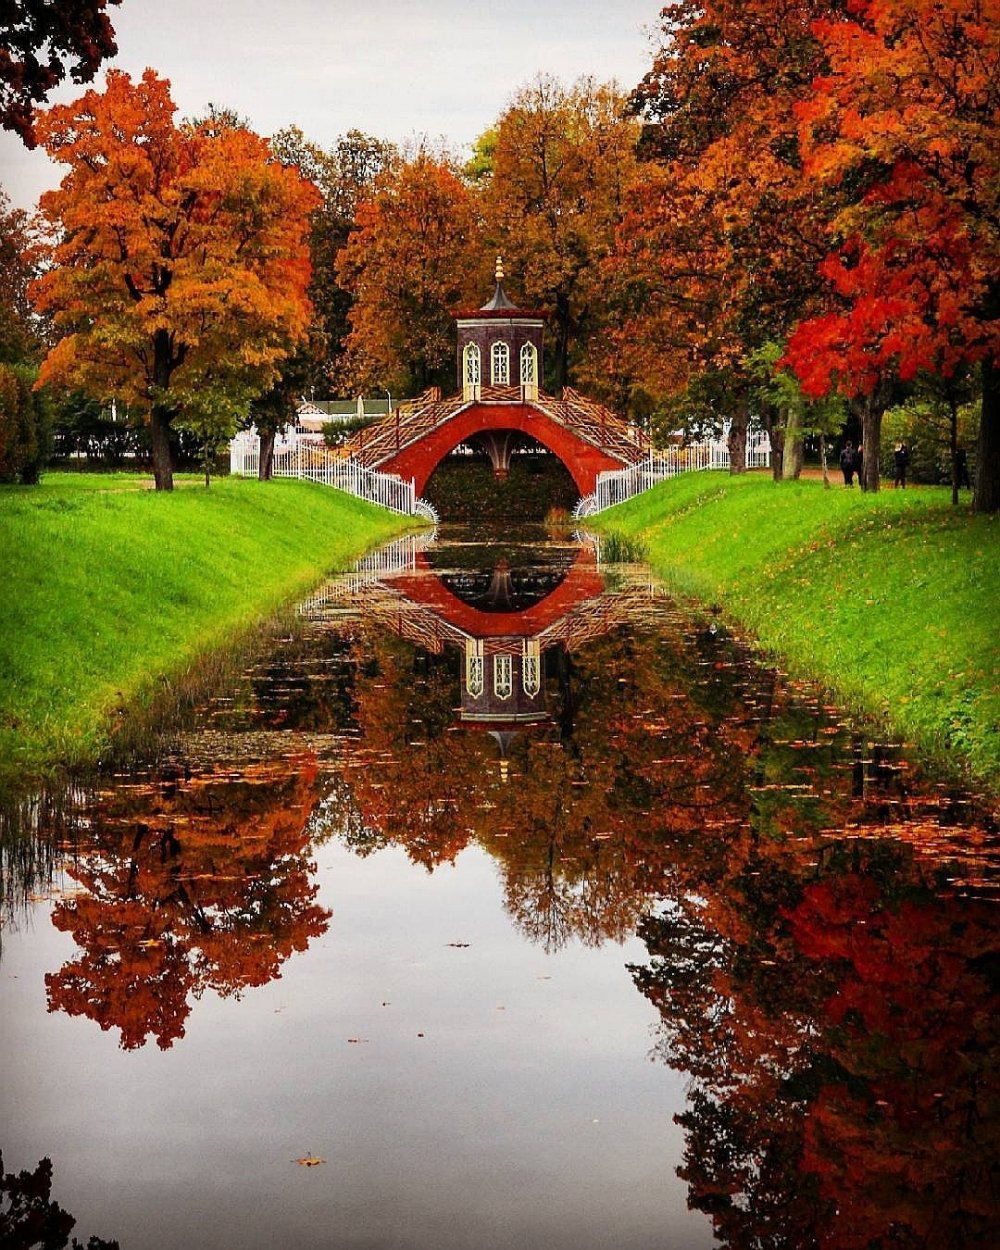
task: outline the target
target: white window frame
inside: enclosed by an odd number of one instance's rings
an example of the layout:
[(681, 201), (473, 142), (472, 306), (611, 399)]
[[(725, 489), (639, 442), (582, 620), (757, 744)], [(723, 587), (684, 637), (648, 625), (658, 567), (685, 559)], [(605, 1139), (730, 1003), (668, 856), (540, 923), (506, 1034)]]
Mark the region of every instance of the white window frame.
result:
[(477, 387), (481, 382), (481, 354), (478, 345), (470, 342), (465, 347), (463, 352), (464, 362), (463, 374), (466, 386)]
[(509, 654), (498, 653), (494, 655), (494, 693), (498, 699), (505, 700), (511, 696), (513, 691), (512, 658)]
[(531, 386), (537, 383), (537, 350), (533, 344), (529, 342), (522, 345), (520, 353), (520, 381), (523, 386)]
[(510, 385), (510, 352), (509, 345), (502, 341), (497, 341), (492, 344), (491, 351), (491, 385)]

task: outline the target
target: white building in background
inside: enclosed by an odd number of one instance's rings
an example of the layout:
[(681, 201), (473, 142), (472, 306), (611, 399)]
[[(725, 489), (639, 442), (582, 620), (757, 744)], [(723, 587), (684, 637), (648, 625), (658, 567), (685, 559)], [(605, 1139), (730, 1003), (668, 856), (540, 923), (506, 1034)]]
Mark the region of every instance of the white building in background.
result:
[(391, 411), (389, 399), (375, 399), (359, 396), (354, 400), (302, 400), (296, 408), (296, 426), (304, 434), (322, 434), (324, 425), (331, 423), (348, 422), (360, 417), (374, 419), (385, 416)]

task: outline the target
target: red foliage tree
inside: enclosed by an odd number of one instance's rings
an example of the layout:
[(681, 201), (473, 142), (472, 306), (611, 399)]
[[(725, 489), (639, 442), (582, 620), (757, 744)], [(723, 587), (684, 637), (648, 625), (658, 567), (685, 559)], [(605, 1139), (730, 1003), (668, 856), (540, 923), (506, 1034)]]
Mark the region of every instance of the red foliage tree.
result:
[(992, 0), (851, 0), (843, 18), (817, 21), (812, 29), (822, 45), (828, 67), (797, 107), (805, 173), (818, 186), (849, 188), (853, 193), (833, 226), (845, 241), (821, 268), (838, 297), (839, 308), (803, 322), (789, 344), (789, 357), (807, 392), (817, 396), (835, 385), (847, 394), (871, 396), (888, 371), (909, 380), (921, 369), (950, 378), (961, 363), (982, 361), (983, 403), (975, 503), (983, 511), (1000, 510), (1000, 143), (1000, 2)]

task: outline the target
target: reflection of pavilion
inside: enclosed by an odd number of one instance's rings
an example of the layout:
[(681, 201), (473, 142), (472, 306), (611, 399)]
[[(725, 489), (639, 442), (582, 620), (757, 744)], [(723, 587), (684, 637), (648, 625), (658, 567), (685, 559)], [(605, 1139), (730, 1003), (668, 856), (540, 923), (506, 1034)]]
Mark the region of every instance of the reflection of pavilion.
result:
[(465, 725), (490, 731), (497, 740), (504, 760), (513, 731), (549, 720), (545, 702), (545, 653), (558, 650), (569, 653), (623, 623), (649, 591), (635, 585), (616, 591), (606, 591), (593, 545), (565, 552), (560, 568), (528, 575), (501, 558), (489, 570), (435, 570), (429, 551), (415, 543), (391, 567), (389, 562), (369, 575), (333, 584), (307, 608), (309, 616), (335, 602), (339, 611), (350, 606), (424, 650), (440, 655), (448, 647), (461, 654), (459, 719)]

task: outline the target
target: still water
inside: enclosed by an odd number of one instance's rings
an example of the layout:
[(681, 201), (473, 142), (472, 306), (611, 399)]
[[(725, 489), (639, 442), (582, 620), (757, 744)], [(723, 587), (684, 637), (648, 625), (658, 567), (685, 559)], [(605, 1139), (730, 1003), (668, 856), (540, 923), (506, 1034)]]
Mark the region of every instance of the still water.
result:
[(0, 1145), (8, 1174), (52, 1160), (51, 1200), (76, 1218), (75, 1236), (118, 1240), (123, 1250), (302, 1247), (509, 1248), (985, 1247), (997, 1239), (998, 834), (988, 805), (924, 774), (906, 752), (845, 717), (817, 691), (758, 664), (712, 615), (678, 607), (641, 570), (605, 567), (594, 543), (526, 533), (491, 542), (444, 530), (435, 543), (406, 538), (318, 591), (241, 675), (203, 694), (192, 717), (164, 726), (156, 756), (3, 814)]

